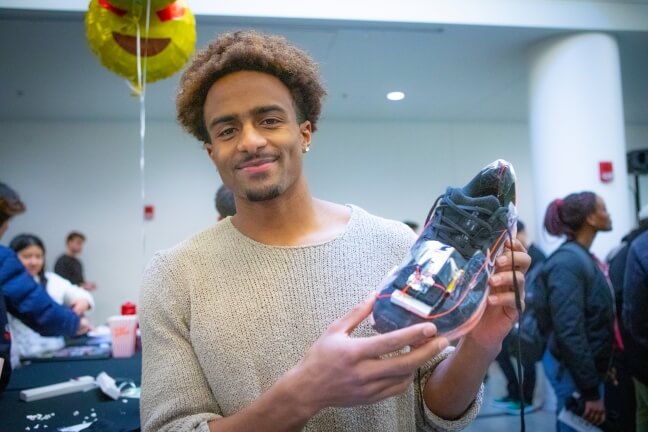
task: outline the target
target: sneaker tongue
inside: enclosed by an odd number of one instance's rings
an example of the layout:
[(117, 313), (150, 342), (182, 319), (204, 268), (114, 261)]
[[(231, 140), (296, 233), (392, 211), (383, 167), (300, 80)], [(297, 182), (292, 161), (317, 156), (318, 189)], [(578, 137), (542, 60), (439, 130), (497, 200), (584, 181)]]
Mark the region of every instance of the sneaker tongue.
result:
[(501, 205), (499, 201), (495, 196), (491, 195), (476, 197), (472, 197), (465, 195), (461, 188), (449, 189), (450, 198), (456, 205), (465, 205), (485, 208), (493, 212), (497, 210)]

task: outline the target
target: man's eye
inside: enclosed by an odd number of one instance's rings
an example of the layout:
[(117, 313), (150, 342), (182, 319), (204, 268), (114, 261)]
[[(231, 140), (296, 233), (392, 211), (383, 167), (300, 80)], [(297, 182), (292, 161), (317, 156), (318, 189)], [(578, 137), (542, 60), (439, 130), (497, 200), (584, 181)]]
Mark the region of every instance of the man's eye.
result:
[(281, 120), (274, 118), (267, 118), (263, 120), (262, 121), (261, 123), (265, 125), (275, 125), (281, 122), (279, 121)]
[(233, 128), (227, 128), (223, 130), (217, 135), (220, 137), (226, 137), (233, 134), (235, 131), (235, 129)]

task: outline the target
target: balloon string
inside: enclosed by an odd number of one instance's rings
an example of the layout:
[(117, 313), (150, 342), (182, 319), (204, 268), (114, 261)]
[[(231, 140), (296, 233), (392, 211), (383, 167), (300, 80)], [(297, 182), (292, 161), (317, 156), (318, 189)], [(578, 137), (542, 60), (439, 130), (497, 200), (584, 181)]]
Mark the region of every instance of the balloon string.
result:
[[(137, 74), (139, 94), (140, 110), (140, 178), (142, 209), (144, 210), (146, 203), (145, 154), (146, 111), (145, 107), (146, 97), (146, 84), (147, 56), (144, 56), (142, 63), (141, 46), (141, 37), (139, 19), (136, 21), (137, 35)], [(142, 268), (144, 268), (146, 260), (146, 224), (142, 223)], [(150, 20), (150, 0), (147, 0), (146, 16), (144, 33), (144, 37), (148, 40)], [(148, 41), (146, 47), (148, 50)]]

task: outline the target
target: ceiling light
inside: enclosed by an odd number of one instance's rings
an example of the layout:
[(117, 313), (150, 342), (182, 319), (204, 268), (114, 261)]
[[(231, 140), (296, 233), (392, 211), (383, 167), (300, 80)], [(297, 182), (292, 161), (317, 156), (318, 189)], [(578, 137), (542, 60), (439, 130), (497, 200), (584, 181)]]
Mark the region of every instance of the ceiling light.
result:
[(395, 92), (391, 92), (387, 93), (387, 99), (394, 101), (398, 101), (403, 99), (405, 98), (405, 94), (403, 92), (397, 91), (393, 91)]

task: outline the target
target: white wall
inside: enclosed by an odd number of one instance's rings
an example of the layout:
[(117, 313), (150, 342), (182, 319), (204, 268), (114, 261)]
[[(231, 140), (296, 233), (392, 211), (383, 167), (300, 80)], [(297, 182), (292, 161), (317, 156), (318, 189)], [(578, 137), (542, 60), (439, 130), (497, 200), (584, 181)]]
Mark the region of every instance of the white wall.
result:
[[(71, 229), (78, 229), (87, 235), (85, 250), (81, 257), (84, 264), (86, 277), (97, 282), (95, 322), (100, 322), (113, 313), (118, 313), (120, 304), (126, 300), (137, 301), (142, 268), (155, 250), (168, 247), (214, 222), (213, 195), (220, 181), (198, 143), (188, 137), (174, 123), (148, 124), (146, 150), (146, 178), (148, 202), (155, 205), (156, 215), (153, 221), (144, 223), (140, 190), (139, 145), (139, 125), (135, 123), (0, 123), (3, 132), (0, 138), (0, 178), (18, 191), (27, 206), (27, 212), (13, 219), (2, 241), (6, 245), (14, 235), (23, 232), (31, 232), (42, 237), (48, 249), (47, 259), (51, 269), (56, 258), (64, 249), (64, 238)], [(146, 238), (146, 251), (141, 247)]]
[[(0, 180), (16, 188), (29, 208), (26, 213), (13, 219), (9, 230), (3, 239), (4, 245), (19, 232), (31, 232), (42, 237), (48, 249), (47, 259), (50, 264), (64, 250), (64, 236), (72, 229), (82, 230), (88, 238), (82, 257), (87, 278), (97, 281), (95, 322), (102, 322), (108, 316), (119, 311), (119, 305), (126, 300), (137, 301), (142, 268), (155, 250), (169, 247), (215, 222), (213, 195), (221, 182), (200, 145), (173, 123), (148, 122), (146, 143), (146, 177), (147, 203), (155, 205), (155, 220), (144, 223), (140, 187), (138, 123), (0, 122)], [(314, 137), (313, 147), (306, 160), (306, 168), (313, 195), (324, 199), (356, 204), (376, 214), (395, 219), (411, 219), (422, 223), (433, 201), (449, 185), (463, 185), (483, 166), (500, 157), (514, 163), (518, 177), (519, 214), (533, 233), (538, 222), (534, 220), (528, 131), (526, 124), (494, 123), (396, 123), (323, 121)], [(648, 143), (648, 128), (629, 128), (628, 143)], [(626, 230), (612, 233), (616, 243)]]

